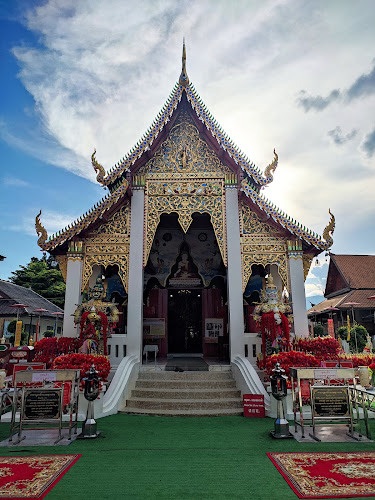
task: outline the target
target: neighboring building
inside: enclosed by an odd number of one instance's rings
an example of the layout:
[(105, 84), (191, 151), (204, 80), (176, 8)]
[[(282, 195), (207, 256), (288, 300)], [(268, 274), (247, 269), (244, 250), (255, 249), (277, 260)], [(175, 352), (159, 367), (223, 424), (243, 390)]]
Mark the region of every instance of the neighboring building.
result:
[(250, 357), (257, 355), (249, 336), (257, 337), (251, 314), (267, 275), (271, 272), (279, 291), (287, 290), (292, 301), (296, 333), (301, 336), (308, 334), (304, 283), (312, 258), (332, 245), (333, 215), (321, 238), (279, 210), (261, 194), (261, 189), (272, 181), (278, 160), (277, 154), (263, 173), (234, 145), (207, 110), (187, 76), (184, 46), (182, 73), (167, 102), (149, 130), (125, 158), (107, 173), (92, 154), (92, 164), (97, 174), (97, 181), (109, 190), (108, 194), (77, 221), (49, 239), (38, 214), (36, 221), (39, 247), (55, 256), (66, 281), (64, 336), (76, 336), (72, 315), (84, 291), (93, 286), (97, 277), (104, 275), (108, 298), (118, 303), (122, 314), (119, 327), (110, 341), (113, 356), (135, 355), (141, 361), (143, 345), (151, 342), (158, 345), (160, 355), (196, 353), (208, 357), (244, 356), (246, 350)]
[[(6, 329), (9, 322), (17, 318), (17, 310), (20, 321), (22, 321), (26, 331), (35, 338), (35, 334), (38, 321), (39, 323), (39, 339), (43, 337), (43, 333), (47, 330), (54, 330), (57, 335), (61, 335), (63, 320), (62, 314), (52, 314), (55, 313), (63, 313), (63, 310), (35, 292), (31, 289), (22, 287), (7, 281), (0, 280), (0, 338), (8, 333)], [(21, 304), (28, 307), (22, 307), (18, 308), (10, 307), (15, 304)], [(45, 311), (38, 311), (38, 309), (45, 309)]]
[(330, 253), (330, 261), (327, 278), (325, 293), (325, 300), (312, 308), (308, 312), (309, 318), (326, 326), (328, 317), (334, 318), (335, 331), (338, 327), (347, 325), (347, 316), (348, 314), (352, 325), (353, 321), (353, 315), (355, 321), (365, 327), (371, 335), (375, 335), (375, 300), (368, 297), (375, 296), (375, 255), (337, 255)]

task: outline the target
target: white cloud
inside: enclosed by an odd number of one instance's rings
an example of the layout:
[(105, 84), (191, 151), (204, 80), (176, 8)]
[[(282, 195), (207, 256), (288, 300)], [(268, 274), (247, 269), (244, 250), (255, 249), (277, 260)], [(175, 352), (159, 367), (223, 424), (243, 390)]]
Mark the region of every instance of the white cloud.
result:
[[(47, 231), (49, 236), (65, 227), (69, 224), (72, 223), (79, 214), (72, 215), (51, 211), (43, 211), (40, 218), (42, 224)], [(35, 228), (35, 220), (36, 214), (32, 214), (29, 212), (22, 216), (18, 223), (11, 225), (4, 225), (3, 228), (8, 230), (25, 233), (36, 238), (37, 234)]]
[[(294, 0), (235, 2), (215, 1), (181, 3), (170, 0), (131, 2), (112, 0), (94, 3), (87, 0), (50, 0), (26, 12), (27, 26), (41, 37), (38, 47), (16, 46), (13, 51), (21, 68), (19, 77), (34, 99), (42, 130), (37, 141), (8, 132), (7, 140), (52, 164), (93, 180), (94, 176), (89, 163), (90, 154), (96, 147), (98, 160), (107, 169), (114, 165), (137, 141), (161, 108), (179, 75), (182, 37), (186, 36), (188, 75), (208, 107), (230, 136), (262, 170), (271, 160), (273, 147), (280, 155), (274, 182), (264, 193), (281, 208), (320, 235), (329, 220), (328, 207), (337, 216), (337, 228), (334, 239), (343, 247), (348, 244), (347, 234), (353, 234), (352, 242), (358, 242), (358, 213), (364, 226), (372, 224), (375, 216), (373, 188), (375, 182), (374, 155), (370, 157), (361, 150), (365, 134), (373, 129), (373, 108), (375, 96), (368, 93), (349, 102), (337, 100), (318, 113), (306, 113), (296, 105), (296, 99), (303, 89), (310, 96), (328, 96), (333, 89), (349, 89), (361, 76), (370, 74), (374, 36), (370, 17), (373, 13), (373, 0), (363, 0), (359, 10), (354, 3), (301, 2)], [(359, 131), (337, 149), (327, 134), (338, 127), (347, 134), (354, 129)], [(368, 233), (361, 244), (374, 245), (373, 236)]]
[(30, 187), (30, 184), (24, 180), (9, 176), (5, 176), (2, 181), (2, 184), (6, 187)]
[(321, 284), (306, 283), (305, 286), (305, 291), (306, 297), (319, 296), (324, 296), (324, 289)]

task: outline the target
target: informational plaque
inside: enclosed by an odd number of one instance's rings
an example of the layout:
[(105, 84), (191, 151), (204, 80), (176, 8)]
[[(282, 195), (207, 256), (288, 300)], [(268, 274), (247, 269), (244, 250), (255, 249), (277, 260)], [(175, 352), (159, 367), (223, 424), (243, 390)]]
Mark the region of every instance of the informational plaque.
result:
[(61, 414), (61, 389), (26, 389), (24, 393), (24, 401), (23, 420), (42, 420), (59, 419)]
[(165, 337), (165, 319), (163, 318), (145, 318), (143, 321), (143, 337), (147, 338), (156, 337)]
[(330, 386), (324, 386), (320, 387), (312, 387), (312, 395), (314, 411), (314, 417), (350, 417), (350, 413), (348, 391), (348, 387)]
[(210, 343), (216, 343), (218, 342), (218, 338), (219, 336), (223, 336), (223, 319), (219, 318), (206, 318), (205, 323), (205, 342)]

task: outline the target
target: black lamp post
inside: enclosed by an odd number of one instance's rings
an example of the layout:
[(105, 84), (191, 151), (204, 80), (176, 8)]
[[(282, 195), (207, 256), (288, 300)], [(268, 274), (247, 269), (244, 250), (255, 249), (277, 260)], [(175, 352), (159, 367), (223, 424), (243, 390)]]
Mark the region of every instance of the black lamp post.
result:
[(272, 370), (274, 374), (270, 377), (271, 383), (271, 387), (272, 395), (277, 401), (277, 418), (274, 424), (274, 430), (270, 432), (272, 437), (278, 439), (293, 438), (293, 435), (289, 431), (289, 423), (287, 419), (286, 420), (284, 414), (283, 401), (287, 395), (287, 378), (285, 375), (285, 370), (281, 368), (280, 364), (276, 362), (275, 368)]
[(100, 386), (100, 382), (94, 364), (93, 364), (88, 372), (88, 376), (83, 379), (85, 383), (84, 390), (84, 396), (88, 403), (86, 419), (82, 426), (82, 433), (77, 437), (81, 439), (93, 438), (97, 438), (100, 434), (100, 432), (97, 432), (97, 424), (94, 418), (94, 410), (93, 403), (97, 398), (99, 394)]

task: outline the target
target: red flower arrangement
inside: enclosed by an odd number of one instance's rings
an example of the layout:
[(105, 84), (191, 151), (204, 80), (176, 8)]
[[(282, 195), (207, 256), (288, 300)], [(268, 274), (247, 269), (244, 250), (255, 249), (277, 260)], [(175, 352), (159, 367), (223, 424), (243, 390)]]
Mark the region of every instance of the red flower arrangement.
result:
[(316, 367), (320, 366), (320, 360), (314, 356), (303, 352), (295, 351), (290, 351), (288, 352), (283, 352), (269, 356), (266, 360), (265, 364), (265, 368), (268, 376), (272, 375), (272, 371), (276, 364), (278, 362), (285, 371), (285, 373), (290, 379), (290, 367)]
[(56, 336), (51, 338), (44, 338), (37, 342), (34, 347), (35, 349), (35, 355), (33, 361), (46, 363), (47, 368), (50, 368), (54, 360), (58, 356), (76, 352), (80, 346), (80, 341), (78, 338), (64, 337), (57, 338)]
[(293, 346), (296, 350), (305, 352), (310, 353), (317, 358), (321, 360), (337, 359), (339, 354), (340, 346), (338, 341), (332, 337), (328, 336), (323, 337), (307, 338), (295, 338), (293, 341)]
[(81, 381), (86, 375), (93, 363), (98, 374), (98, 377), (102, 379), (102, 381), (106, 381), (111, 368), (109, 360), (106, 356), (77, 353), (73, 353), (57, 357), (53, 362), (52, 369), (71, 369), (80, 370)]
[(375, 354), (366, 354), (362, 353), (360, 354), (341, 354), (339, 355), (339, 359), (350, 360), (353, 362), (353, 367), (355, 368), (359, 366), (368, 366), (375, 362)]

